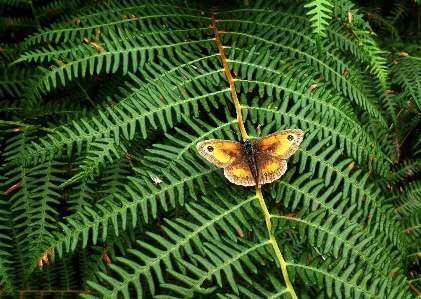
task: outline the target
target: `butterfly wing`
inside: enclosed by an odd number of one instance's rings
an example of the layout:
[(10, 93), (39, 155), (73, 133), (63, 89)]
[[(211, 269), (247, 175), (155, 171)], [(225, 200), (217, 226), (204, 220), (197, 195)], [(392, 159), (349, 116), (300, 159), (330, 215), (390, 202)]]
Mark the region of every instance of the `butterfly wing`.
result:
[(210, 162), (216, 166), (224, 168), (224, 174), (227, 179), (234, 184), (246, 186), (251, 186), (256, 184), (249, 167), (247, 158), (243, 151), (243, 146), (241, 143), (227, 140), (206, 140), (197, 144), (196, 147), (199, 153)]
[(260, 139), (256, 141), (256, 162), (259, 175), (258, 180), (259, 185), (261, 185), (272, 182), (280, 178), (287, 170), (287, 164), (285, 160), (294, 154), (303, 140), (304, 134), (302, 130), (296, 129), (289, 130), (285, 130), (274, 133)]
[(249, 166), (248, 161), (245, 155), (241, 155), (238, 159), (234, 161), (231, 165), (224, 169), (224, 174), (227, 179), (231, 182), (238, 185), (247, 186), (253, 186), (257, 184), (253, 176)]
[(285, 173), (287, 169), (287, 165), (286, 160), (280, 159), (272, 156), (266, 153), (262, 153), (260, 154), (256, 154), (256, 161), (258, 172), (258, 179), (259, 185), (270, 183), (278, 179)]
[(213, 139), (215, 140), (208, 140), (197, 143), (196, 147), (199, 153), (210, 162), (215, 165), (219, 167), (225, 168), (232, 164), (236, 159), (242, 155), (242, 145), (238, 142), (223, 140)]
[(266, 153), (274, 157), (285, 160), (294, 154), (303, 140), (304, 134), (302, 130), (298, 129), (291, 129), (277, 132), (264, 137), (256, 141), (256, 147), (257, 155), (260, 153)]

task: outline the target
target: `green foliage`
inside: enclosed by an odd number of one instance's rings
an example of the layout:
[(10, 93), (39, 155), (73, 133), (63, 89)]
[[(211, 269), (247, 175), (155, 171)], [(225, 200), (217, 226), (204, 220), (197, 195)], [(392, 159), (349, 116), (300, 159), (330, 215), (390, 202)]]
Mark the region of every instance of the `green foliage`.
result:
[(332, 14), (332, 9), (331, 9), (334, 5), (330, 2), (326, 0), (314, 0), (304, 5), (305, 8), (310, 9), (307, 13), (307, 15), (314, 15), (310, 18), (311, 26), (313, 29), (313, 33), (317, 44), (319, 55), (321, 55), (321, 39), (326, 37), (326, 27), (330, 24), (326, 21), (331, 18), (329, 14)]
[[(419, 288), (417, 277), (420, 252), (421, 197), (419, 130), (421, 100), (419, 35), (408, 31), (416, 22), (405, 7), (410, 2), (396, 1), (394, 12), (384, 13), (369, 3), (341, 1), (239, 1), (212, 7), (197, 1), (52, 1), (39, 6), (35, 3), (2, 0), (1, 31), (20, 35), (0, 43), (1, 183), (3, 194), (0, 200), (0, 297), (31, 297), (24, 290), (54, 290), (56, 296), (74, 298), (76, 291), (84, 298), (413, 298), (408, 282)], [(196, 151), (196, 143), (205, 139), (241, 140), (232, 95), (233, 89), (239, 97), (242, 117), (249, 135), (254, 139), (287, 128), (301, 128), (305, 134), (302, 144), (288, 162), (288, 171), (278, 180), (261, 188), (268, 211), (262, 209), (254, 189), (229, 184), (221, 170), (205, 161)], [(214, 18), (233, 81), (231, 87), (227, 79), (212, 24)], [(19, 8), (22, 14), (7, 15), (7, 11)], [(281, 270), (284, 261), (287, 271)]]

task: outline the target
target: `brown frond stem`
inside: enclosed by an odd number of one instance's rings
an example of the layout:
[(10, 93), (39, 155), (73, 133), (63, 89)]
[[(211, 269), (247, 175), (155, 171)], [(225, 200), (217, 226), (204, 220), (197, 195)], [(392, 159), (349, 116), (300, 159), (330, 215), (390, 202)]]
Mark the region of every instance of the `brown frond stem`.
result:
[(224, 48), (221, 42), (215, 18), (215, 7), (211, 13), (211, 18), (212, 26), (215, 36), (215, 40), (218, 47), (221, 58), (223, 65), (225, 74), (230, 86), (230, 90), (232, 95), (233, 103), (234, 103), (237, 117), (237, 122), (242, 135), (243, 141), (245, 141), (249, 138), (243, 123), (241, 111), (241, 106), (238, 99), (233, 78), (230, 71), (228, 66), (228, 62), (224, 52)]

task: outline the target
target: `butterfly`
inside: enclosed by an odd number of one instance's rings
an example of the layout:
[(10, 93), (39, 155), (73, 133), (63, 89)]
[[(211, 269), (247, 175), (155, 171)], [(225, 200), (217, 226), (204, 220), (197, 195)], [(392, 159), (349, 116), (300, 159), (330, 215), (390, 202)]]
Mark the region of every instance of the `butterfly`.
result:
[(294, 154), (303, 140), (304, 132), (299, 129), (291, 129), (277, 132), (253, 141), (247, 139), (243, 144), (238, 142), (218, 139), (208, 140), (197, 143), (196, 147), (199, 153), (210, 162), (219, 167), (223, 168), (225, 177), (231, 182), (238, 185), (247, 186), (258, 186), (272, 182), (280, 178), (287, 171), (287, 164), (285, 160)]

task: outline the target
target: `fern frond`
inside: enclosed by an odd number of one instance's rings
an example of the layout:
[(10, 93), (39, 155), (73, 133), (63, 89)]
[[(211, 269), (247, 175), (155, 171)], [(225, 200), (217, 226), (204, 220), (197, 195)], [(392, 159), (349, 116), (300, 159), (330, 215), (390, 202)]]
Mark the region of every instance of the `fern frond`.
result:
[[(252, 197), (246, 200), (242, 198), (234, 198), (236, 203), (224, 202), (225, 207), (213, 204), (213, 201), (204, 199), (211, 209), (205, 209), (199, 205), (186, 206), (187, 210), (200, 222), (196, 224), (180, 219), (176, 222), (166, 221), (168, 227), (162, 227), (169, 239), (164, 239), (160, 235), (149, 233), (148, 237), (158, 242), (162, 249), (151, 247), (146, 241), (136, 241), (143, 251), (133, 249), (129, 251), (136, 260), (124, 258), (117, 258), (118, 263), (129, 267), (126, 271), (122, 266), (114, 265), (111, 269), (125, 281), (124, 288), (120, 281), (110, 278), (106, 275), (101, 275), (104, 280), (111, 281), (110, 286), (113, 290), (106, 289), (95, 283), (88, 283), (91, 287), (105, 296), (117, 297), (118, 292), (124, 294), (128, 292), (126, 286), (130, 283), (135, 289), (138, 296), (144, 296), (143, 287), (137, 276), (142, 274), (153, 296), (156, 290), (155, 279), (161, 284), (165, 282), (160, 265), (165, 263), (167, 270), (179, 277), (181, 276), (172, 270), (176, 269), (175, 264), (184, 274), (188, 270), (192, 270), (192, 266), (180, 259), (184, 251), (192, 257), (197, 258), (199, 263), (206, 261), (194, 253), (198, 251), (213, 257), (213, 261), (219, 263), (218, 258), (206, 244), (202, 245), (200, 239), (210, 240), (215, 238), (222, 241), (216, 230), (216, 226), (223, 229), (224, 233), (231, 242), (237, 239), (228, 227), (239, 229), (234, 217), (243, 225), (250, 226), (243, 214), (248, 211), (253, 214), (253, 210), (247, 207), (254, 198)], [(232, 246), (227, 247), (220, 243), (222, 251), (217, 254), (229, 253), (230, 257), (224, 256), (234, 262), (233, 266), (242, 276), (246, 277), (240, 265), (234, 261), (240, 257), (247, 262), (248, 267), (256, 269), (244, 252), (237, 250), (233, 251)], [(214, 273), (210, 272), (205, 276), (209, 277), (215, 275), (220, 282), (220, 275), (219, 270)], [(232, 275), (230, 279), (231, 287), (237, 288)], [(230, 275), (231, 269), (225, 269), (224, 273)], [(259, 245), (256, 249), (250, 249), (251, 252), (258, 250)], [(263, 263), (262, 259), (258, 258), (259, 262)], [(87, 298), (92, 298), (88, 295), (83, 296)], [(173, 284), (167, 286), (173, 288)], [(255, 220), (257, 216), (252, 216)]]
[[(402, 229), (405, 233), (405, 237), (411, 242), (413, 243), (411, 247), (412, 250), (419, 250), (413, 245), (417, 245), (417, 243), (421, 234), (420, 226), (420, 222), (421, 220), (419, 212), (420, 208), (420, 204), (418, 202), (418, 207), (414, 208), (415, 213), (408, 213), (403, 217), (402, 222)], [(414, 200), (414, 195), (418, 195), (419, 197), (420, 188), (419, 190), (420, 184), (421, 183), (417, 182), (417, 188), (411, 192), (411, 199), (417, 202), (419, 201), (418, 200)]]
[(392, 179), (397, 182), (405, 180), (403, 179), (405, 178), (409, 178), (420, 172), (421, 168), (420, 162), (417, 158), (416, 160), (408, 159), (410, 160), (401, 161), (400, 165), (396, 169), (392, 174)]
[[(327, 296), (334, 296), (338, 298), (345, 296), (353, 298), (357, 298), (362, 295), (375, 298), (384, 298), (391, 296), (394, 298), (410, 298), (410, 294), (405, 287), (405, 277), (402, 272), (395, 274), (393, 281), (390, 276), (377, 279), (370, 273), (364, 271), (364, 268), (360, 267), (356, 263), (346, 264), (346, 260), (342, 259), (336, 261), (330, 258), (324, 259), (322, 255), (310, 260), (305, 252), (295, 264), (297, 268), (297, 274), (309, 285), (322, 286), (327, 292)], [(371, 279), (373, 282), (368, 289), (368, 284)], [(381, 252), (375, 252), (376, 255), (381, 256)], [(389, 271), (395, 270), (390, 267)], [(321, 277), (329, 277), (324, 279)]]
[(401, 55), (394, 58), (395, 63), (391, 64), (391, 69), (396, 76), (399, 83), (403, 85), (405, 89), (409, 91), (414, 101), (417, 106), (419, 111), (421, 110), (421, 95), (420, 91), (421, 85), (421, 63), (417, 57), (413, 57), (409, 55)]
[[(306, 5), (292, 0), (225, 3), (212, 8), (199, 2), (179, 0), (99, 2), (53, 1), (46, 4), (32, 2), (30, 17), (25, 13), (13, 17), (34, 21), (41, 29), (6, 41), (23, 40), (13, 45), (0, 45), (0, 92), (3, 96), (0, 145), (3, 161), (0, 179), (7, 202), (0, 202), (5, 212), (0, 219), (0, 271), (8, 277), (0, 279), (9, 289), (54, 290), (65, 298), (64, 289), (93, 291), (82, 297), (195, 298), (411, 298), (405, 279), (419, 286), (413, 275), (404, 276), (419, 260), (419, 175), (419, 110), (416, 56), (419, 46), (404, 42), (414, 23), (407, 7), (393, 13), (376, 12), (387, 24), (366, 22), (363, 12), (377, 9), (366, 4), (355, 5), (349, 0), (315, 0)], [(206, 139), (256, 139), (290, 127), (304, 130), (304, 140), (289, 159), (283, 177), (257, 190), (229, 183), (222, 170), (199, 156), (195, 144)], [(6, 12), (19, 3), (13, 0), (0, 0), (6, 8), (0, 17), (10, 18)], [(404, 0), (397, 0), (396, 7), (401, 7)]]
[[(173, 207), (177, 204), (183, 203), (185, 194), (183, 187), (184, 184), (194, 188), (194, 182), (198, 182), (203, 189), (203, 181), (199, 180), (196, 168), (191, 161), (187, 163), (180, 161), (179, 163), (188, 169), (194, 169), (194, 175), (188, 175), (178, 170), (175, 177), (169, 173), (163, 173), (165, 180), (159, 186), (155, 186), (150, 182), (150, 178), (145, 176), (141, 179), (137, 178), (130, 178), (133, 187), (126, 186), (126, 190), (133, 200), (129, 201), (121, 195), (115, 193), (113, 198), (106, 199), (100, 204), (95, 205), (96, 211), (90, 208), (85, 207), (88, 216), (79, 213), (80, 220), (72, 220), (68, 218), (70, 224), (73, 229), (62, 223), (60, 224), (67, 235), (56, 245), (64, 242), (66, 251), (73, 250), (77, 244), (77, 237), (82, 233), (83, 239), (82, 244), (88, 243), (88, 232), (92, 229), (92, 242), (96, 244), (99, 234), (99, 225), (102, 225), (102, 231), (101, 236), (103, 240), (107, 237), (108, 222), (112, 225), (117, 236), (121, 225), (124, 230), (128, 222), (128, 212), (130, 213), (131, 225), (135, 226), (138, 221), (138, 209), (140, 209), (144, 222), (148, 223), (150, 217), (155, 218), (158, 206), (155, 197), (159, 197), (160, 203), (165, 210), (168, 210), (167, 199)], [(61, 245), (55, 248), (61, 256)], [(201, 167), (198, 169), (203, 169), (203, 175), (210, 171)], [(121, 221), (117, 221), (117, 217), (121, 217)], [(89, 225), (90, 217), (92, 221)], [(72, 232), (75, 231), (76, 235)]]
[(112, 152), (117, 158), (119, 155), (114, 144), (114, 140), (110, 138), (97, 138), (94, 142), (90, 142), (88, 151), (86, 159), (80, 167), (83, 170), (71, 178), (72, 179), (60, 185), (59, 188), (62, 188), (69, 185), (79, 181), (84, 181), (87, 179), (93, 180), (94, 176), (100, 174), (99, 167), (105, 165), (105, 158), (107, 158), (110, 162), (114, 162), (111, 154)]
[(0, 29), (10, 31), (12, 32), (29, 31), (31, 32), (37, 29), (37, 24), (35, 20), (28, 18), (8, 18), (0, 17)]
[(376, 75), (382, 84), (384, 89), (386, 87), (386, 83), (388, 75), (387, 72), (387, 61), (385, 57), (386, 51), (380, 49), (376, 42), (370, 37), (370, 31), (358, 31), (354, 30), (354, 33), (358, 36), (358, 40), (359, 44), (367, 54), (370, 58), (368, 62), (370, 66), (367, 66), (367, 69), (371, 67), (370, 72)]
[[(6, 68), (0, 68), (2, 70), (0, 80), (0, 86), (1, 84), (0, 93), (1, 96), (5, 96), (5, 92), (6, 93), (11, 96), (22, 96), (22, 91), (26, 85), (26, 81), (33, 76), (33, 70), (29, 69), (17, 67), (13, 69), (13, 72)], [(2, 108), (3, 110), (3, 105)]]
[(394, 191), (392, 195), (389, 200), (393, 204), (394, 208), (394, 212), (402, 216), (408, 216), (412, 215), (418, 211), (421, 207), (421, 203), (418, 199), (421, 194), (421, 182), (417, 180), (413, 180), (411, 183), (404, 187), (400, 187), (399, 190), (391, 190)]
[[(360, 171), (349, 177), (345, 176), (341, 190), (342, 192), (336, 194), (335, 191), (337, 192), (333, 186), (324, 190), (323, 179), (313, 180), (308, 183), (307, 179), (311, 174), (302, 175), (300, 178), (290, 183), (281, 181), (278, 196), (289, 210), (293, 212), (300, 206), (308, 206), (316, 210), (319, 206), (327, 208), (341, 200), (341, 205), (334, 214), (338, 213), (342, 213), (342, 205), (357, 205), (360, 212), (355, 215), (355, 219), (348, 224), (355, 224), (361, 221), (367, 221), (367, 230), (364, 234), (369, 235), (370, 230), (373, 229), (370, 225), (376, 226), (382, 232), (391, 232), (391, 242), (401, 249), (405, 248), (405, 243), (400, 233), (399, 227), (395, 223), (395, 216), (381, 204), (386, 200), (378, 195), (380, 190), (376, 190), (373, 186), (368, 186), (373, 190), (369, 193), (363, 192), (354, 186), (350, 188), (351, 181), (355, 186), (358, 179), (362, 180), (363, 186), (368, 177), (359, 177)], [(366, 195), (368, 202), (363, 202)], [(340, 182), (341, 178), (338, 178), (336, 182)]]
[[(316, 135), (319, 140), (332, 136), (332, 143), (340, 148), (344, 148), (358, 163), (364, 164), (371, 159), (373, 168), (381, 175), (386, 177), (390, 175), (388, 163), (389, 158), (385, 156), (382, 151), (371, 138), (349, 115), (351, 107), (346, 104), (341, 102), (340, 97), (327, 93), (323, 93), (323, 89), (319, 89), (314, 96), (309, 95), (306, 99), (312, 101), (314, 106), (310, 105), (299, 111), (301, 103), (297, 102), (290, 110), (286, 111), (280, 100), (273, 101), (271, 98), (266, 102), (271, 104), (270, 110), (263, 105), (255, 107), (251, 106), (247, 107), (251, 114), (255, 111), (257, 118), (261, 124), (270, 121), (274, 118), (277, 128), (282, 124), (290, 127), (295, 123), (299, 122), (302, 128), (311, 130), (320, 129)], [(332, 109), (326, 108), (329, 106), (335, 106), (339, 108)]]
[(4, 232), (10, 231), (10, 227), (6, 226), (7, 223), (10, 223), (11, 219), (11, 213), (7, 211), (8, 203), (0, 199), (0, 207), (2, 207), (2, 212), (0, 216), (0, 228), (2, 232), (0, 235), (0, 283), (3, 287), (3, 292), (8, 295), (12, 295), (12, 297), (16, 297), (15, 288), (14, 284), (15, 276), (12, 265), (13, 263), (13, 257), (10, 251), (13, 246), (9, 244), (13, 239)]
[[(297, 17), (291, 25), (291, 15), (273, 14), (268, 15), (264, 22), (257, 23), (266, 27), (268, 31), (259, 31), (254, 38), (248, 38), (247, 47), (233, 47), (230, 51), (230, 62), (238, 55), (238, 61), (233, 61), (234, 74), (240, 77), (240, 85), (244, 91), (252, 90), (256, 85), (255, 78), (260, 79), (258, 83), (266, 81), (264, 87), (258, 85), (258, 96), (263, 97), (264, 92), (270, 95), (273, 90), (277, 92), (284, 90), (284, 86), (291, 81), (291, 87), (300, 91), (305, 95), (313, 79), (311, 75), (312, 70), (304, 71), (310, 62), (321, 75), (331, 80), (333, 85), (379, 120), (384, 127), (386, 123), (372, 102), (355, 83), (354, 79), (358, 72), (342, 61), (339, 55), (330, 53), (326, 59), (320, 59), (309, 53), (314, 53), (314, 48), (310, 48), (305, 51), (301, 49), (303, 42), (312, 43), (307, 34), (308, 28), (300, 20), (299, 10)], [(268, 43), (273, 44), (272, 39), (281, 39), (274, 45), (287, 51), (288, 55), (281, 51), (274, 55), (267, 49)], [(231, 31), (223, 35), (227, 35), (226, 40), (232, 39), (231, 43), (235, 44), (238, 38), (243, 39), (246, 35)], [(289, 35), (284, 36), (282, 29), (298, 37), (291, 41)], [(288, 27), (283, 27), (272, 25), (273, 23), (282, 24), (288, 20)], [(345, 78), (342, 74), (351, 71), (353, 78)], [(249, 63), (249, 60), (256, 60), (256, 64)], [(254, 20), (248, 27), (254, 28)], [(327, 51), (333, 46), (329, 44)], [(291, 93), (285, 91), (287, 97)], [(297, 75), (291, 73), (291, 68)], [(260, 55), (262, 50), (265, 55)], [(299, 79), (301, 84), (297, 86)], [(239, 11), (240, 15), (245, 13)]]
[[(131, 248), (135, 241), (135, 235), (133, 231), (129, 225), (128, 230), (130, 232), (120, 231), (118, 235), (116, 235), (111, 231), (103, 243), (96, 245), (92, 246), (93, 253), (86, 257), (88, 258), (85, 264), (86, 267), (83, 272), (85, 276), (83, 281), (92, 281), (100, 283), (96, 275), (98, 271), (104, 271), (107, 267), (106, 265), (111, 262), (115, 262), (118, 254), (120, 253), (127, 256), (126, 247)], [(88, 288), (88, 285), (85, 283), (84, 287)]]
[(326, 37), (327, 36), (325, 32), (328, 24), (327, 20), (331, 19), (330, 14), (332, 14), (332, 8), (334, 5), (330, 2), (326, 0), (313, 0), (313, 1), (304, 5), (308, 10), (307, 15), (314, 15), (310, 19), (311, 25), (319, 49), (319, 53), (321, 53), (321, 45), (320, 47), (322, 37)]

